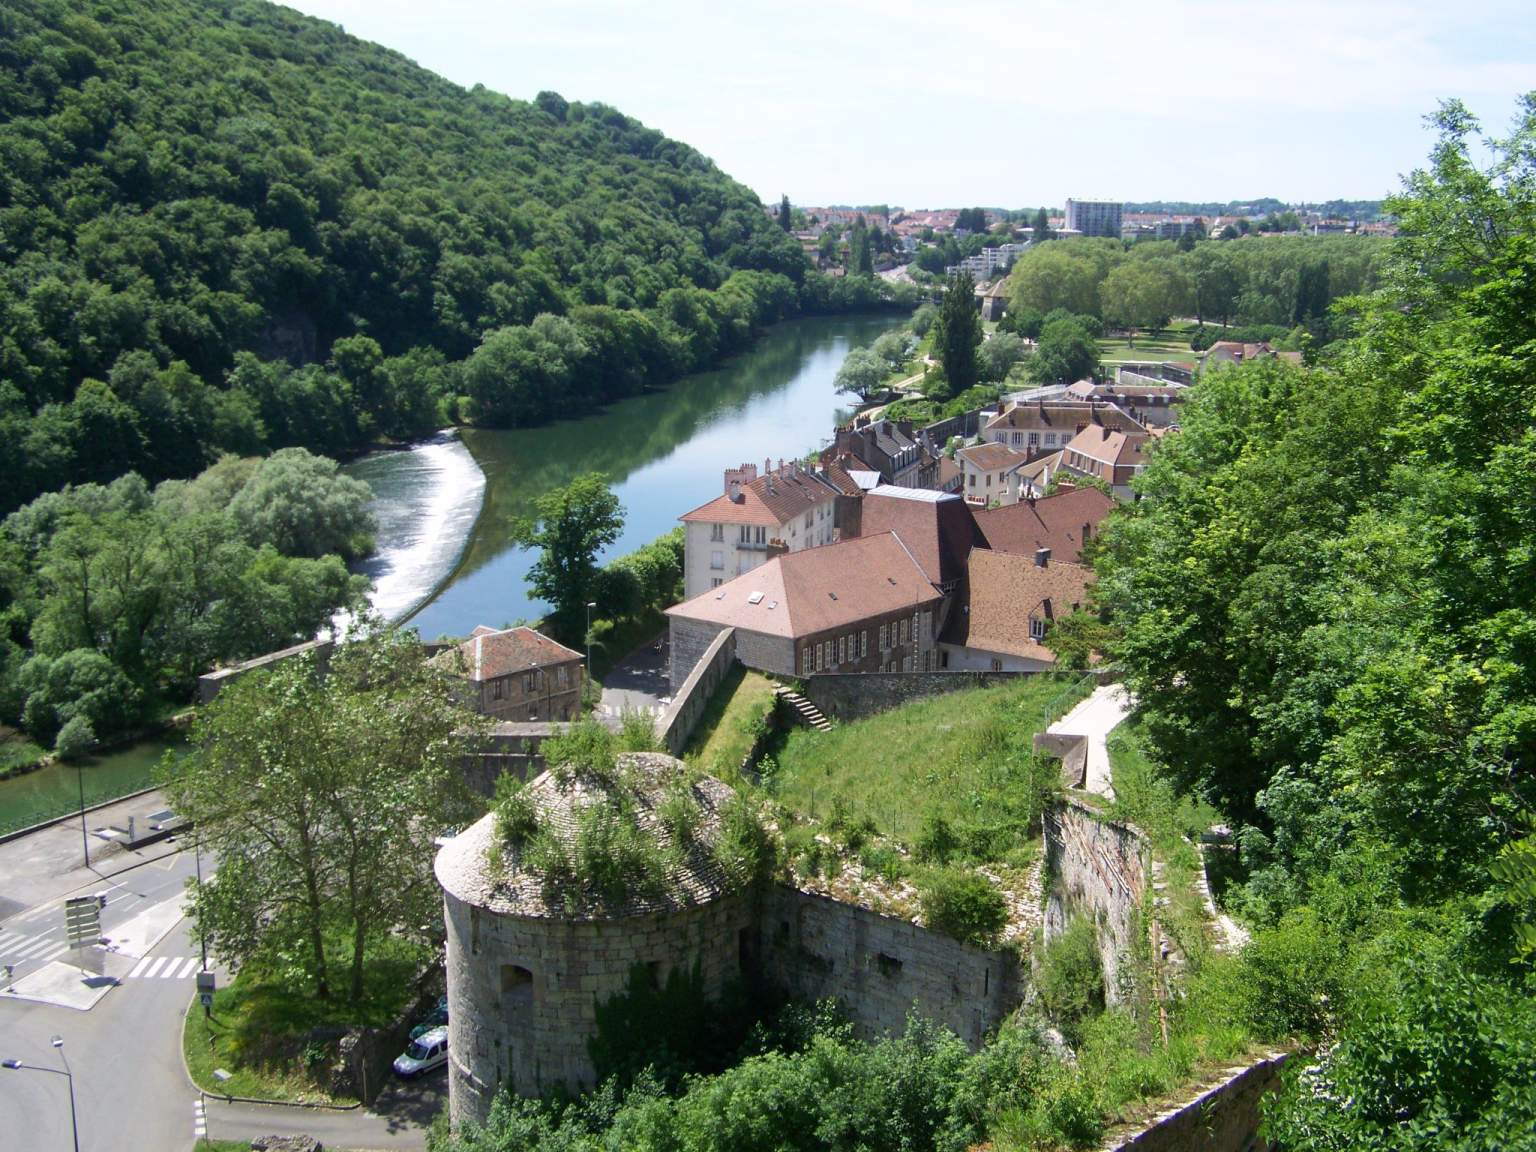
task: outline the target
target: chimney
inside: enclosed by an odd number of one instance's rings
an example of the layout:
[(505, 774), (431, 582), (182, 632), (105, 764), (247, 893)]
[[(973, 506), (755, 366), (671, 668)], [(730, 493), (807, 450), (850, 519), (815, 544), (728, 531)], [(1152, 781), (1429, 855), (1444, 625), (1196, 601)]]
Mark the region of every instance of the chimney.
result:
[(743, 501), (741, 481), (735, 479), (728, 480), (727, 492), (728, 498), (734, 503), (740, 503)]
[(1027, 497), (1029, 507), (1033, 509), (1036, 505), (1036, 497), (1033, 493), (1033, 487), (1029, 490), (1031, 494)]
[(750, 463), (743, 463), (737, 468), (724, 470), (724, 485), (725, 493), (733, 502), (738, 503), (742, 502), (744, 497), (741, 490), (744, 486), (757, 478), (757, 469), (755, 465)]
[(1006, 411), (1006, 400), (1001, 397), (996, 402), (995, 409), (996, 415), (1003, 415)]
[(1048, 567), (1051, 554), (1051, 549), (1042, 547), (1035, 550), (1035, 562), (1036, 566), (1043, 569)]
[(480, 678), (482, 665), (482, 648), (483, 636), (475, 636), (474, 661), (474, 678), (478, 680)]
[(1110, 437), (1112, 431), (1106, 426), (1101, 427), (1102, 438), (1103, 441), (1107, 441)]
[(776, 557), (786, 554), (790, 551), (789, 546), (781, 538), (774, 538), (768, 542), (766, 550), (766, 559), (771, 560)]

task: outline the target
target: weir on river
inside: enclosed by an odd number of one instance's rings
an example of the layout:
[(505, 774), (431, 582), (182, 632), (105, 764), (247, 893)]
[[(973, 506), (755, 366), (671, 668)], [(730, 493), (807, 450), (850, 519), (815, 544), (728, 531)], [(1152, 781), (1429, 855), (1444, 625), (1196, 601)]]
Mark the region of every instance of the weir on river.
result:
[(540, 617), (545, 607), (529, 596), (525, 578), (534, 557), (510, 542), (513, 522), (531, 513), (534, 498), (588, 471), (606, 472), (626, 512), (625, 530), (604, 559), (630, 551), (671, 530), (681, 514), (721, 493), (722, 469), (744, 462), (802, 456), (828, 442), (841, 411), (832, 380), (848, 351), (903, 323), (904, 316), (891, 315), (805, 319), (775, 326), (748, 351), (717, 369), (684, 378), (665, 390), (619, 402), (584, 418), (529, 429), (464, 431), (462, 444), (447, 436), (408, 451), (371, 454), (346, 468), (375, 487), (379, 550), (363, 570), (376, 580), (372, 605), (387, 620), (407, 619), (428, 641), (442, 635), (462, 636), (478, 624), (497, 626)]

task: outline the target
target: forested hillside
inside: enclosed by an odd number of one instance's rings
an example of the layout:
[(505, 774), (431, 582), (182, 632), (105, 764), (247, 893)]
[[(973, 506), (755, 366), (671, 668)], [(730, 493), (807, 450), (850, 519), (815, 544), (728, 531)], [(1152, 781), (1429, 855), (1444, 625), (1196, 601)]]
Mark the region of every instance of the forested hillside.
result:
[(580, 105), (546, 92), (531, 103), (453, 84), (331, 25), (255, 0), (0, 0), (0, 431), (9, 466), (0, 472), (0, 513), (67, 482), (106, 481), (132, 468), (150, 479), (193, 475), (224, 451), (249, 454), (295, 444), (336, 455), (383, 435), (408, 436), (462, 415), (493, 424), (543, 419), (666, 380), (742, 345), (755, 326), (799, 309), (836, 306), (848, 291), (807, 275), (800, 248), (765, 216), (755, 196), (690, 148), (601, 105)]
[(1096, 566), (1144, 727), (1175, 780), (1219, 805), (1238, 835), (1243, 874), (1225, 898), (1257, 928), (1248, 979), (1271, 1000), (1272, 1023), (1322, 1046), (1310, 1071), (1298, 1062), (1270, 1119), (1278, 1146), (1297, 1149), (1536, 1148), (1536, 849), (1530, 836), (1536, 805), (1536, 207), (1536, 96), (1513, 137), (1493, 145), (1494, 166), (1480, 170), (1477, 124), (1458, 104), (1443, 110), (1434, 162), (1387, 205), (1402, 223), (1379, 292), (1348, 307), (1351, 338), (1334, 344), (1312, 372), (1269, 361), (1206, 374), (1140, 483), (1141, 500), (1107, 532)]

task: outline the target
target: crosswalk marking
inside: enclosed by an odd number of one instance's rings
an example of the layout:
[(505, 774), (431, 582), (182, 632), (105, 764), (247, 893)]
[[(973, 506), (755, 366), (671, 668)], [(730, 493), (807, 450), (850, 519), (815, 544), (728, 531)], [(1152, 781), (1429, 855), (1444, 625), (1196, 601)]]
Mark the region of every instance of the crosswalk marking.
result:
[(8, 948), (18, 941), (23, 940), (28, 938), (19, 933), (11, 932), (0, 933), (0, 948)]
[(31, 959), (37, 954), (49, 949), (55, 942), (43, 936), (16, 953), (14, 959), (21, 960)]
[(192, 975), (200, 966), (200, 959), (196, 956), (186, 957), (178, 956), (143, 957), (127, 974), (126, 979), (184, 979)]
[(69, 950), (69, 945), (66, 943), (60, 943), (53, 948), (45, 952), (39, 954), (32, 958), (40, 962), (45, 962), (53, 960)]

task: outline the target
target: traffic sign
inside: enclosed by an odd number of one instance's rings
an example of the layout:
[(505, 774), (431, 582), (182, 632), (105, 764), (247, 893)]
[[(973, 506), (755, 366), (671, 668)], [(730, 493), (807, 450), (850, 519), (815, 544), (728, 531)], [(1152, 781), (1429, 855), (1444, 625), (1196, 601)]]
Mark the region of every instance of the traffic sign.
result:
[(100, 913), (104, 900), (97, 896), (70, 897), (66, 902), (65, 911), (66, 938), (70, 946), (76, 948), (96, 943), (101, 938)]

